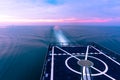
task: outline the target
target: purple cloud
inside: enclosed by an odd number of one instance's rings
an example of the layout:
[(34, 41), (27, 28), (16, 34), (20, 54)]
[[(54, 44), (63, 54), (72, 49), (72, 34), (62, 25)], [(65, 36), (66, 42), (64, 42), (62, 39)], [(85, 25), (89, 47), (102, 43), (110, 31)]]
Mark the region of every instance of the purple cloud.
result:
[(69, 18), (84, 19), (88, 19), (86, 20), (97, 18), (109, 19), (112, 18), (111, 22), (112, 21), (118, 21), (116, 20), (119, 16), (120, 18), (120, 1), (118, 0), (91, 0), (93, 1), (89, 0), (1, 0), (0, 5), (0, 18), (1, 20), (8, 19), (40, 19), (65, 19)]

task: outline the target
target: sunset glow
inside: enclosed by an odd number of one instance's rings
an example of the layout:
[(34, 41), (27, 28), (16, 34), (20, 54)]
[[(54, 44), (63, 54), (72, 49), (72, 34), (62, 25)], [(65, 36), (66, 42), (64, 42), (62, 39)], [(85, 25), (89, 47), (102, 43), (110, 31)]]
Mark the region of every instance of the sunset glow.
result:
[(10, 18), (12, 17), (6, 18), (0, 17), (0, 23), (26, 23), (26, 22), (30, 23), (28, 22), (32, 23), (30, 22), (35, 23), (40, 23), (45, 22), (45, 23), (49, 22), (53, 22), (57, 23), (55, 22), (60, 23), (66, 22), (65, 23), (69, 22), (74, 23), (83, 23), (88, 22), (92, 23), (97, 22), (98, 23), (105, 22), (109, 22), (113, 20), (111, 19), (103, 19), (99, 18), (87, 19), (79, 19), (75, 18), (63, 19), (20, 19)]

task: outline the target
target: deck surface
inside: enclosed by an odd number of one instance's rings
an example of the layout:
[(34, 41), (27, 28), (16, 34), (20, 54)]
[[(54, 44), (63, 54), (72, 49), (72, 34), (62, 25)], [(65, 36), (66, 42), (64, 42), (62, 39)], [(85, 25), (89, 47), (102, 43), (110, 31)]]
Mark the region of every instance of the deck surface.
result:
[(92, 80), (120, 80), (120, 64), (115, 57), (113, 58), (110, 57), (93, 46), (89, 45), (89, 46), (70, 47), (66, 47), (52, 46), (48, 52), (48, 53), (45, 65), (44, 73), (42, 79), (43, 80), (81, 80), (82, 68), (81, 66), (76, 63), (80, 60), (88, 60), (92, 62), (93, 62), (94, 65), (90, 67), (91, 76)]

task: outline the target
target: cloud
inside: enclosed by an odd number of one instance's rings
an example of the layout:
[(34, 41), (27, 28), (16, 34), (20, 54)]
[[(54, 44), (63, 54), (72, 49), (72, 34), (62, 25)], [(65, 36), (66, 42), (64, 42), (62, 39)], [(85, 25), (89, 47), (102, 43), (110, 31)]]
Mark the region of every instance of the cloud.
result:
[[(113, 19), (114, 18), (120, 17), (120, 1), (118, 0), (91, 0), (93, 1), (89, 0), (1, 0), (0, 5), (0, 16), (3, 16), (1, 17), (0, 17), (3, 21), (12, 19), (14, 20), (23, 19), (27, 20), (26, 19), (34, 20), (45, 19), (59, 20), (57, 19), (70, 19), (72, 18), (79, 19), (75, 21), (81, 22), (79, 21), (87, 22), (91, 22), (95, 21), (100, 22), (102, 18), (103, 22), (107, 20), (108, 21), (112, 21), (117, 19)], [(100, 19), (95, 19), (96, 17)], [(113, 20), (108, 20), (112, 18)]]
[[(6, 18), (8, 19), (0, 19), (0, 22), (4, 22), (15, 23), (26, 23), (26, 22), (30, 23), (34, 22), (32, 23), (44, 23), (51, 22), (64, 23), (69, 23), (67, 22), (76, 23), (87, 23), (85, 22), (92, 23), (100, 23), (98, 22), (102, 23), (105, 22), (109, 22), (113, 20), (113, 19), (110, 18), (109, 20), (109, 18), (107, 19), (98, 18), (86, 19), (73, 18), (61, 19), (63, 18), (59, 19), (23, 19), (25, 18), (21, 19), (16, 19), (8, 18), (10, 19)], [(117, 19), (119, 19), (118, 17)]]

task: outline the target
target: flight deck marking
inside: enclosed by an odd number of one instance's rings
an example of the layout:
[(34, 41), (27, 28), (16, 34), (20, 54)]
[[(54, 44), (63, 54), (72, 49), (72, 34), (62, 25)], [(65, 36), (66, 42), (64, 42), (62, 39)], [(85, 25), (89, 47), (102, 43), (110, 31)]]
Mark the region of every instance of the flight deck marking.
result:
[(99, 52), (111, 60), (120, 66), (120, 63), (116, 61), (104, 53), (99, 50), (93, 46), (90, 47), (92, 47)]
[(79, 61), (80, 59), (73, 55), (64, 50), (57, 46), (55, 46), (55, 47), (68, 54), (73, 57)]
[[(85, 66), (84, 65), (82, 69), (84, 70), (82, 70), (83, 74), (83, 78), (86, 80), (88, 79), (91, 80), (89, 70), (88, 71), (89, 68)], [(88, 55), (89, 47), (88, 45), (87, 48), (85, 56), (85, 60), (89, 59), (88, 58)], [(87, 68), (87, 72), (86, 70)], [(82, 78), (81, 77), (81, 79), (82, 79)]]
[[(97, 76), (105, 74), (108, 70), (108, 67), (106, 63), (98, 58), (92, 56), (88, 56), (99, 61), (104, 64), (105, 68), (105, 70), (103, 71), (101, 71), (94, 67), (91, 68), (93, 68), (97, 71), (101, 73), (91, 74), (93, 76)], [(72, 57), (68, 57), (65, 62), (66, 66), (72, 71), (78, 74), (82, 74), (82, 73), (75, 70), (70, 67), (69, 67), (68, 63), (67, 63), (69, 59), (74, 58)], [(79, 56), (81, 55), (76, 55), (76, 57)], [(83, 56), (82, 54), (81, 56)]]
[(53, 80), (54, 70), (54, 45), (52, 48), (52, 56), (51, 69), (51, 75), (50, 80)]
[[(103, 73), (103, 72), (96, 68), (92, 66), (91, 68), (92, 68), (97, 71), (100, 72), (104, 75), (109, 78), (113, 80), (117, 80), (112, 77), (108, 75), (104, 72), (104, 74)], [(68, 54), (72, 57), (73, 57), (79, 61), (80, 61), (80, 59), (66, 51), (61, 48), (57, 46), (55, 46), (55, 47)], [(106, 64), (105, 61), (104, 63)], [(93, 57), (92, 55), (91, 57)], [(96, 59), (98, 59), (97, 57)], [(74, 71), (73, 69), (72, 71)], [(103, 52), (103, 54), (104, 54), (104, 53)], [(95, 58), (95, 57), (94, 56), (94, 58)], [(68, 59), (68, 58), (67, 57), (67, 59)], [(99, 58), (99, 60), (100, 60), (100, 59)], [(101, 61), (102, 61), (102, 60), (101, 59)]]
[(85, 60), (87, 60), (88, 56), (89, 46), (87, 46), (86, 55), (85, 56)]

